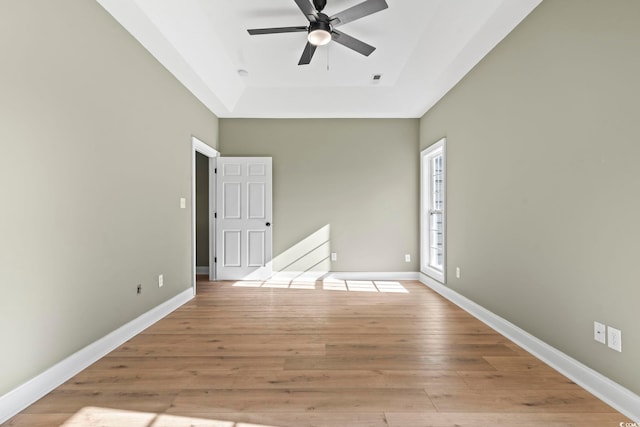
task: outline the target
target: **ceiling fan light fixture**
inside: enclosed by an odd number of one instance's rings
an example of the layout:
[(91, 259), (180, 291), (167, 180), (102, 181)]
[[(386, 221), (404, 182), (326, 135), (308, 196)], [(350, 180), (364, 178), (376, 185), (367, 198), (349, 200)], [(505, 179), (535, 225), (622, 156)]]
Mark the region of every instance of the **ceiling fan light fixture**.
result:
[(329, 24), (324, 22), (317, 21), (312, 23), (309, 28), (308, 39), (309, 43), (316, 46), (323, 46), (329, 43), (332, 39), (331, 32), (331, 28)]

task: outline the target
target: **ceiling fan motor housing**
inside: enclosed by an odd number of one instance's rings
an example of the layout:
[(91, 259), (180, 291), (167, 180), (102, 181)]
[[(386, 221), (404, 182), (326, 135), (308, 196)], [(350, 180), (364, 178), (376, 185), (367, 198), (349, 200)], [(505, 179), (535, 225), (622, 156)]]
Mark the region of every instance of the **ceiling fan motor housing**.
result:
[(332, 30), (332, 28), (328, 20), (328, 18), (325, 22), (325, 20), (318, 19), (317, 21), (313, 22), (310, 23), (309, 28), (309, 32), (320, 30), (326, 31), (330, 33)]

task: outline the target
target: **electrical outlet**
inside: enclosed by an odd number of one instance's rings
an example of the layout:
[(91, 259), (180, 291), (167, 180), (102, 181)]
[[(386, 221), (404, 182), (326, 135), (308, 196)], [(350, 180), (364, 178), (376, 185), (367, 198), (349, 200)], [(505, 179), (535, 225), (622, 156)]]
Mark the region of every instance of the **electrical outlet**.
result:
[(161, 273), (158, 277), (158, 287), (162, 287), (163, 285), (163, 276)]
[(137, 294), (141, 294), (142, 286), (143, 285), (139, 284), (137, 286)]
[(621, 334), (621, 330), (616, 329), (609, 326), (607, 329), (607, 334), (608, 346), (613, 349), (619, 352), (622, 352)]
[(606, 344), (606, 326), (603, 324), (596, 321), (594, 321), (594, 340), (603, 344)]
[(456, 267), (456, 278), (458, 278), (459, 279), (461, 275), (460, 271), (460, 267)]
[(331, 261), (337, 261), (337, 253), (333, 252), (332, 254), (331, 252)]
[(411, 263), (411, 255), (409, 254), (405, 254), (405, 262), (409, 263), (410, 261)]

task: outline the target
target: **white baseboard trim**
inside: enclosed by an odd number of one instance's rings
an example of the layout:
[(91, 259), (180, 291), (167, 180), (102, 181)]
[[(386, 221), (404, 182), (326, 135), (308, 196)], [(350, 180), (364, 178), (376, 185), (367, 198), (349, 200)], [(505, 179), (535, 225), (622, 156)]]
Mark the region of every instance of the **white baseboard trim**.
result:
[(196, 266), (196, 274), (209, 274), (209, 266)]
[(191, 287), (176, 296), (152, 309), (75, 353), (18, 387), (0, 397), (0, 425), (87, 367), (161, 319), (190, 300), (194, 298), (193, 290)]
[(351, 280), (418, 280), (420, 275), (416, 272), (329, 272), (322, 277), (322, 279)]
[(637, 423), (640, 423), (640, 397), (631, 391), (553, 347), (453, 290), (437, 282), (423, 273), (419, 273), (419, 280), (424, 284), (495, 330), (511, 340), (567, 377), (597, 397)]

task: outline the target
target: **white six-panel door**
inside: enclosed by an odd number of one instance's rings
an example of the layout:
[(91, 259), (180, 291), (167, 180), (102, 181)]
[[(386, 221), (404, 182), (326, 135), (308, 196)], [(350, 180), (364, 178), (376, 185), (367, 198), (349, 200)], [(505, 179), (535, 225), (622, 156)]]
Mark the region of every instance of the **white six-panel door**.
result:
[(272, 159), (268, 157), (217, 157), (216, 205), (217, 209), (216, 232), (216, 266), (217, 280), (262, 280), (270, 277), (272, 268), (272, 228), (271, 224), (272, 212)]

